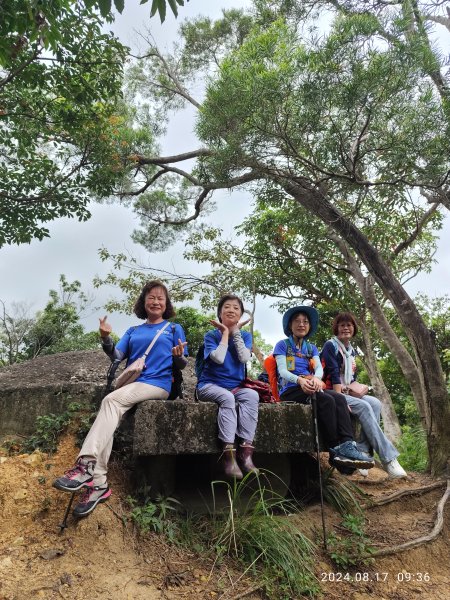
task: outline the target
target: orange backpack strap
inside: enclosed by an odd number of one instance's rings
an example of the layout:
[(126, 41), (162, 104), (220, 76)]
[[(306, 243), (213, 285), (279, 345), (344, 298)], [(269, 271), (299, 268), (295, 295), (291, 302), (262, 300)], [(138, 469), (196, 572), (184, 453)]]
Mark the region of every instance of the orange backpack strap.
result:
[(280, 402), (280, 399), (278, 387), (278, 380), (276, 359), (273, 355), (269, 355), (264, 361), (264, 367), (267, 373), (269, 381), (270, 388), (273, 396), (276, 402)]

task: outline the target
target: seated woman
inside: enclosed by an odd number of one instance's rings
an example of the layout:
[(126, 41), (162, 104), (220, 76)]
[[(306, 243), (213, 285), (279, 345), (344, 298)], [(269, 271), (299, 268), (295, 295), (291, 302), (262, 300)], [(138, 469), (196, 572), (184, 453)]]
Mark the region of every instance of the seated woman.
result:
[(288, 339), (282, 340), (276, 344), (273, 353), (276, 358), (278, 372), (282, 382), (279, 398), (283, 401), (293, 401), (305, 404), (310, 404), (312, 394), (316, 394), (317, 415), (321, 433), (327, 445), (330, 456), (330, 463), (340, 469), (355, 468), (371, 468), (374, 464), (373, 458), (369, 458), (358, 451), (354, 442), (349, 410), (344, 395), (333, 391), (323, 391), (322, 369), (317, 348), (307, 340), (317, 331), (319, 319), (318, 311), (310, 306), (298, 306), (288, 310), (283, 317), (283, 330)]
[[(359, 450), (369, 454), (372, 449), (376, 451), (380, 458), (383, 467), (391, 478), (400, 478), (408, 476), (397, 460), (399, 453), (380, 428), (381, 402), (375, 397), (366, 394), (360, 399), (346, 393), (347, 386), (356, 379), (356, 353), (351, 344), (351, 339), (356, 335), (358, 330), (355, 318), (351, 313), (341, 312), (334, 319), (332, 329), (335, 336), (326, 342), (322, 350), (321, 358), (324, 369), (324, 377), (327, 389), (332, 389), (343, 394), (352, 412), (361, 421), (362, 435), (357, 445)], [(361, 472), (366, 477), (367, 473)]]
[(184, 332), (180, 324), (172, 324), (166, 321), (175, 315), (167, 289), (160, 281), (150, 281), (143, 288), (134, 306), (134, 312), (139, 319), (145, 319), (145, 323), (129, 328), (115, 347), (110, 337), (111, 325), (105, 319), (100, 319), (100, 334), (104, 349), (111, 358), (127, 359), (127, 366), (145, 354), (150, 343), (156, 338), (155, 343), (148, 355), (144, 370), (134, 382), (113, 391), (104, 398), (97, 416), (82, 446), (75, 465), (54, 481), (53, 486), (60, 490), (72, 492), (85, 488), (85, 492), (73, 512), (76, 517), (86, 516), (94, 510), (98, 503), (103, 502), (112, 494), (107, 483), (107, 466), (112, 449), (114, 433), (123, 415), (136, 404), (151, 399), (165, 399), (169, 396), (172, 380), (172, 364), (175, 363), (182, 370), (188, 362), (184, 356), (187, 352)]
[[(258, 419), (259, 396), (255, 390), (240, 387), (245, 377), (245, 365), (251, 358), (252, 338), (250, 333), (240, 330), (248, 321), (240, 322), (244, 309), (242, 299), (229, 293), (220, 299), (217, 310), (218, 321), (212, 319), (211, 324), (217, 328), (206, 333), (204, 339), (204, 365), (198, 382), (197, 393), (199, 400), (216, 402), (219, 406), (218, 419), (219, 439), (223, 447), (222, 464), (225, 475), (230, 478), (242, 479), (243, 475), (250, 472), (257, 474), (258, 470), (253, 463), (252, 458), (254, 449), (253, 442)], [(236, 455), (235, 442), (236, 436), (240, 441)]]

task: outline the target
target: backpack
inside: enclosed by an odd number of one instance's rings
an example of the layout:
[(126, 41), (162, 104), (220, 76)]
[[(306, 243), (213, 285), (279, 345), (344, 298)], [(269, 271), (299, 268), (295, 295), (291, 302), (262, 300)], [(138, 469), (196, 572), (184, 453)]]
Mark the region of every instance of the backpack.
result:
[(202, 373), (205, 365), (204, 350), (204, 344), (201, 344), (196, 354), (195, 363), (195, 374), (197, 378), (197, 380), (199, 380)]
[[(183, 399), (183, 390), (184, 390), (182, 370), (176, 366), (174, 362), (172, 362), (172, 383), (170, 392), (167, 400)], [(172, 334), (175, 335), (175, 326), (172, 322)]]
[[(264, 361), (264, 367), (267, 373), (272, 396), (275, 398), (276, 402), (280, 402), (279, 387), (279, 383), (280, 377), (277, 369), (276, 358), (271, 353)], [(313, 356), (311, 344), (305, 340), (307, 348), (307, 352), (306, 356), (309, 360), (309, 364), (311, 373), (314, 373), (314, 365), (312, 359)], [(294, 355), (288, 338), (284, 340), (287, 347), (287, 355)]]

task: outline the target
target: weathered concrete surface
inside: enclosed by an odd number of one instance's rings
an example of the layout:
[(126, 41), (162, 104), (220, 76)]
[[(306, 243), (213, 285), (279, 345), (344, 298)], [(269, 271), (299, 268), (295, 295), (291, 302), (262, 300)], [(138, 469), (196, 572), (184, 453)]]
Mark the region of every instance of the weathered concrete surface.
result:
[(94, 401), (100, 401), (103, 387), (92, 384), (68, 384), (56, 386), (44, 386), (38, 385), (21, 389), (8, 389), (0, 391), (0, 436), (13, 435), (28, 435), (34, 432), (36, 427), (36, 418), (43, 415), (64, 413), (70, 403), (75, 402), (88, 406)]
[(50, 413), (61, 414), (71, 402), (89, 405), (100, 400), (106, 381), (105, 377), (110, 361), (102, 351), (86, 351), (82, 352), (70, 352), (46, 356), (41, 356), (26, 362), (0, 368), (0, 436), (11, 435), (28, 435), (34, 431), (36, 418)]
[[(39, 357), (25, 363), (0, 368), (0, 436), (11, 435), (28, 435), (35, 430), (36, 417), (52, 413), (61, 414), (72, 401), (87, 405), (100, 400), (104, 389), (109, 360), (103, 352), (99, 351), (71, 352)], [(190, 359), (183, 373), (185, 385), (185, 401), (149, 401), (138, 406), (135, 416), (128, 420), (127, 428), (134, 427), (134, 453), (137, 457), (185, 454), (216, 454), (219, 449), (217, 441), (217, 408), (214, 403), (193, 402), (196, 380), (194, 372), (194, 359)], [(260, 405), (259, 422), (255, 444), (259, 453), (296, 453), (313, 450), (313, 438), (310, 408), (299, 405)]]
[[(134, 431), (133, 452), (135, 456), (190, 454), (208, 454), (217, 453), (219, 449), (217, 438), (217, 407), (214, 403), (175, 401), (170, 402), (148, 401), (138, 406), (134, 421)], [(314, 440), (310, 406), (281, 404), (275, 405), (259, 404), (259, 420), (255, 442), (258, 452), (268, 453), (305, 452), (314, 450)]]

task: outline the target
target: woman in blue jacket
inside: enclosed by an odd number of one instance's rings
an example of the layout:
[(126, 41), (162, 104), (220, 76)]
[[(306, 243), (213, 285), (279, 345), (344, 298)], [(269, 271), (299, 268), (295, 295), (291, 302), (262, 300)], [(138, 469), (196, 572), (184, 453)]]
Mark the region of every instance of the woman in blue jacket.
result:
[(316, 346), (310, 343), (308, 338), (316, 332), (319, 320), (318, 310), (310, 306), (298, 306), (290, 309), (283, 315), (283, 329), (287, 339), (279, 341), (272, 352), (276, 358), (277, 368), (281, 381), (280, 400), (285, 401), (293, 401), (309, 405), (312, 395), (316, 393), (318, 422), (329, 451), (331, 464), (339, 468), (371, 468), (374, 464), (373, 458), (369, 458), (358, 451), (354, 442), (349, 410), (344, 395), (333, 391), (323, 391), (322, 376), (323, 372)]
[[(399, 452), (386, 436), (380, 426), (381, 408), (381, 401), (372, 395), (365, 395), (361, 398), (355, 398), (347, 393), (348, 385), (356, 380), (356, 352), (351, 343), (352, 338), (357, 334), (358, 329), (354, 315), (347, 312), (341, 312), (334, 319), (332, 329), (335, 336), (327, 341), (322, 350), (321, 359), (324, 370), (324, 378), (327, 390), (332, 390), (344, 394), (346, 401), (352, 412), (361, 421), (362, 434), (361, 439), (357, 444), (358, 449), (365, 453), (370, 454), (375, 450), (379, 456), (383, 467), (391, 478), (403, 478), (408, 475), (397, 460)], [(361, 474), (366, 477), (369, 474), (362, 469)]]

